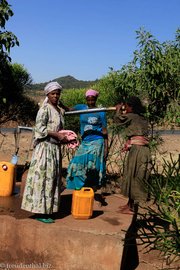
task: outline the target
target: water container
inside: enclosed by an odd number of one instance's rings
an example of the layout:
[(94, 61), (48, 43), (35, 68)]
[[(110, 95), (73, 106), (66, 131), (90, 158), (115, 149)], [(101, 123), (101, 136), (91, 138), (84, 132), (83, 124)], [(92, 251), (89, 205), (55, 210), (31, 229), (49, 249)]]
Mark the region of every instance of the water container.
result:
[(12, 164), (16, 165), (18, 161), (18, 156), (17, 155), (13, 155), (11, 161)]
[(74, 218), (77, 219), (88, 219), (92, 216), (93, 212), (94, 193), (93, 189), (88, 187), (84, 187), (79, 190), (75, 190), (73, 191), (72, 200), (72, 205), (71, 212)]
[(9, 162), (3, 161), (1, 162), (0, 163), (0, 196), (10, 196), (12, 195), (14, 180), (15, 169), (15, 165)]

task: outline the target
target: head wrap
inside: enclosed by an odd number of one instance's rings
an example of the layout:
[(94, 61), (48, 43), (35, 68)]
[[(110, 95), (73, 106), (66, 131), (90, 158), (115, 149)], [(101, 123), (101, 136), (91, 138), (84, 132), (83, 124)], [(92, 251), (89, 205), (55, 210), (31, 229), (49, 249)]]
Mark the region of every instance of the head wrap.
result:
[(99, 93), (100, 92), (95, 91), (97, 90), (90, 89), (86, 91), (85, 95), (86, 97), (91, 96), (98, 97)]
[(62, 90), (62, 86), (57, 82), (51, 82), (47, 84), (44, 89), (46, 95), (47, 95), (51, 92), (55, 90)]
[(47, 104), (48, 100), (48, 99), (47, 95), (51, 92), (55, 90), (60, 90), (60, 91), (62, 90), (62, 86), (57, 82), (51, 82), (47, 84), (44, 89), (46, 96), (46, 98), (44, 100), (42, 105), (43, 105)]

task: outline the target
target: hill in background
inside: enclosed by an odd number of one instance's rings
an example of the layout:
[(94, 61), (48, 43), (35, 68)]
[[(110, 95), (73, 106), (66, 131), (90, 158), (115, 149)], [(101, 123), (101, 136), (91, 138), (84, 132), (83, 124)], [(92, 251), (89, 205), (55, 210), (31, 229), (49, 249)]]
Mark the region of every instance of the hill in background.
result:
[[(85, 88), (90, 87), (97, 82), (98, 82), (98, 80), (92, 81), (88, 81), (78, 80), (73, 77), (69, 75), (68, 76), (60, 77), (54, 79), (51, 81), (57, 81), (64, 89), (81, 88)], [(43, 83), (33, 84), (28, 88), (31, 90), (39, 90), (44, 89), (45, 85), (49, 82), (45, 82)]]

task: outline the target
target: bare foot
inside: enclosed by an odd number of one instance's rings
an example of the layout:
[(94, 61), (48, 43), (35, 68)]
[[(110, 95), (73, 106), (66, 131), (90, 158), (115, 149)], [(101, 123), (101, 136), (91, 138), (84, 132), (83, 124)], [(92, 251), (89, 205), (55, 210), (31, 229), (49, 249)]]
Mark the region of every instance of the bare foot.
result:
[(133, 215), (134, 213), (134, 211), (129, 208), (127, 209), (125, 209), (118, 211), (123, 214), (128, 214)]
[(126, 205), (120, 206), (119, 207), (120, 210), (129, 209), (129, 207), (127, 203)]
[(134, 214), (134, 212), (131, 208), (130, 209), (128, 205), (125, 205), (118, 208), (121, 210), (117, 211), (118, 213), (127, 214)]

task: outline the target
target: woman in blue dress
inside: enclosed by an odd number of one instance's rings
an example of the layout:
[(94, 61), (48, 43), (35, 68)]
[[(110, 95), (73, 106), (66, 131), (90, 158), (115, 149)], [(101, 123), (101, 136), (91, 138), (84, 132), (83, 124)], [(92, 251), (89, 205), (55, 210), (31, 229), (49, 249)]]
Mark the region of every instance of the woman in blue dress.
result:
[[(80, 132), (82, 140), (80, 145), (70, 163), (67, 170), (67, 189), (80, 189), (83, 187), (92, 187), (95, 191), (99, 188), (104, 184), (106, 171), (106, 166), (105, 164), (108, 153), (108, 136), (107, 129), (106, 112), (93, 112), (91, 113), (86, 113), (80, 114)], [(92, 89), (87, 90), (85, 95), (87, 104), (79, 104), (74, 107), (73, 110), (78, 110), (91, 109), (96, 108), (96, 103), (99, 93)]]

